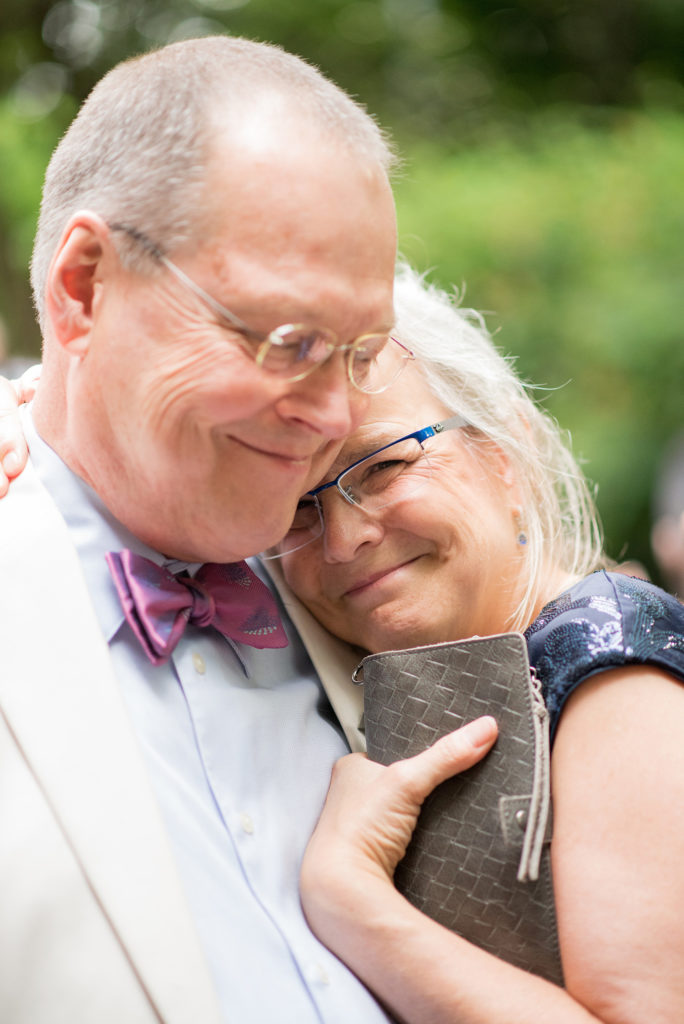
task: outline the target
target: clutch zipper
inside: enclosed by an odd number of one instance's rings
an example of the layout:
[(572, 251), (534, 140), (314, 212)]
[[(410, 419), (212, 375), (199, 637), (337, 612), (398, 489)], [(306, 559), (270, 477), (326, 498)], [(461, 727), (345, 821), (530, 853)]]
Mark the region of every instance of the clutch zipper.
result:
[(534, 733), (534, 754), (533, 785), (517, 878), (521, 882), (538, 880), (542, 852), (547, 831), (551, 805), (550, 792), (550, 759), (549, 716), (541, 690), (541, 683), (534, 668), (530, 666), (530, 692), (532, 703), (532, 717)]

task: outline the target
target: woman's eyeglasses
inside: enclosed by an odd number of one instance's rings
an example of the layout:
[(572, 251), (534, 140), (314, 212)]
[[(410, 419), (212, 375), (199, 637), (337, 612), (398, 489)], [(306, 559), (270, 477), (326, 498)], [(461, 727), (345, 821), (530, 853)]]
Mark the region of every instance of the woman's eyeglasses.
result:
[(298, 550), (318, 539), (324, 533), (325, 525), (320, 495), (334, 487), (347, 503), (371, 514), (416, 494), (433, 475), (433, 468), (424, 446), (425, 441), (444, 432), (468, 426), (468, 421), (461, 416), (454, 416), (403, 436), (346, 467), (336, 478), (310, 491), (300, 499), (290, 530), (278, 545), (264, 557), (268, 559), (279, 558)]

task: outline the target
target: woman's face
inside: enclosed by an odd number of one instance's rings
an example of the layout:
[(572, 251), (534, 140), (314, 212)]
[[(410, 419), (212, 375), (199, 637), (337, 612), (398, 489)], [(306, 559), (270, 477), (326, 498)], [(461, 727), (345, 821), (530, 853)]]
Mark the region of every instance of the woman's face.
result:
[[(322, 624), (344, 639), (373, 652), (505, 631), (522, 593), (522, 555), (514, 515), (517, 497), (511, 470), (500, 449), (457, 428), (423, 442), (434, 471), (425, 484), (409, 498), (369, 514), (346, 502), (334, 487), (320, 494), (325, 520), (324, 536), (282, 560), (288, 584)], [(351, 462), (404, 435), (454, 414), (432, 395), (419, 372), (412, 364), (387, 393), (373, 397), (367, 419), (346, 444), (326, 480), (331, 479)]]

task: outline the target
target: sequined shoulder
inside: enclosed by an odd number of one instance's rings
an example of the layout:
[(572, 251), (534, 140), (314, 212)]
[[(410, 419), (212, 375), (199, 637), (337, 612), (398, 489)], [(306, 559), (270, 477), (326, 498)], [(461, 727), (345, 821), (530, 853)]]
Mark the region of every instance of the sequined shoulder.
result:
[(647, 664), (664, 669), (684, 682), (684, 605), (661, 589), (645, 581), (620, 574), (600, 571), (587, 577), (545, 607), (526, 632), (530, 661), (540, 678), (550, 715), (553, 734), (565, 701), (577, 686), (596, 673), (628, 664)]

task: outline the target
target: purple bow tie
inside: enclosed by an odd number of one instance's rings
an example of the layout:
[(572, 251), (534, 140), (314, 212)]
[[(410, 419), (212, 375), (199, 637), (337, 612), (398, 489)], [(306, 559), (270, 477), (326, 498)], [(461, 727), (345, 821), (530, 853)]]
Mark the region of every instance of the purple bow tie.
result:
[(199, 627), (212, 626), (230, 639), (258, 648), (281, 648), (288, 644), (274, 597), (264, 584), (244, 562), (221, 564), (208, 563), (202, 566), (194, 578), (184, 574), (177, 576), (148, 559), (127, 549), (117, 553), (112, 551), (105, 556), (126, 617), (150, 661), (157, 666), (168, 661), (189, 621)]

